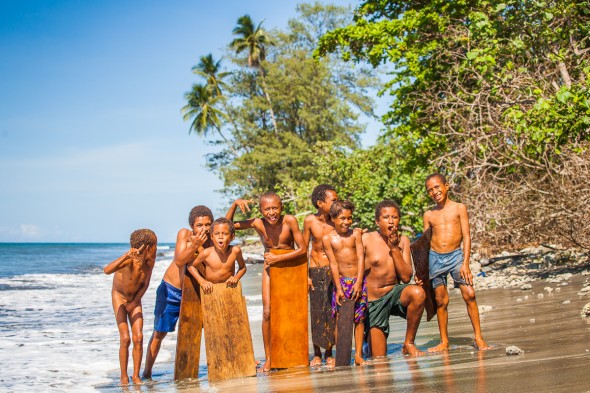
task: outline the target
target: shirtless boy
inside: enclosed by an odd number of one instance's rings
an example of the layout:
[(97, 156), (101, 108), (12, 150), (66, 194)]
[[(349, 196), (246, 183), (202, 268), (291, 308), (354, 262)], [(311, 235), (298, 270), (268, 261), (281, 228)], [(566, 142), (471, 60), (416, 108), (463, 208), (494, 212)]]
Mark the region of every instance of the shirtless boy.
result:
[(467, 210), (464, 204), (455, 202), (448, 197), (449, 185), (445, 177), (440, 174), (432, 174), (427, 177), (425, 184), (427, 193), (437, 205), (423, 215), (424, 229), (432, 228), (431, 250), (429, 256), (429, 274), (435, 294), (435, 300), (437, 307), (437, 317), (441, 339), (440, 344), (428, 350), (434, 352), (449, 350), (449, 342), (447, 326), (448, 322), (448, 314), (447, 307), (449, 301), (447, 287), (447, 276), (449, 272), (453, 278), (455, 287), (459, 287), (467, 307), (467, 311), (473, 327), (475, 336), (474, 346), (482, 351), (489, 348), (482, 336), (481, 332), (479, 314), (473, 284), (473, 278), (469, 265), (471, 245), (469, 224)]
[(119, 332), (120, 340), (119, 356), (121, 372), (120, 385), (128, 385), (129, 379), (127, 371), (130, 341), (129, 332), (129, 324), (131, 324), (131, 332), (133, 344), (133, 353), (132, 351), (134, 369), (132, 377), (133, 383), (138, 384), (142, 382), (139, 376), (143, 350), (143, 319), (141, 299), (148, 288), (153, 269), (155, 265), (157, 238), (154, 232), (148, 229), (139, 229), (132, 233), (130, 239), (130, 250), (104, 267), (104, 274), (110, 274), (115, 273), (113, 280), (112, 297), (112, 303)]
[[(279, 196), (273, 192), (266, 192), (260, 196), (259, 209), (264, 218), (252, 218), (234, 223), (236, 230), (240, 230), (252, 228), (257, 232), (265, 249), (264, 259), (266, 263), (262, 273), (262, 291), (263, 313), (262, 328), (264, 347), (266, 360), (262, 368), (265, 372), (270, 370), (270, 278), (268, 268), (274, 264), (295, 259), (305, 254), (307, 250), (296, 219), (291, 215), (282, 215), (282, 202)], [(225, 217), (233, 221), (233, 217), (238, 206), (244, 214), (250, 210), (248, 204), (253, 202), (250, 200), (238, 199), (231, 206)], [(277, 255), (270, 253), (271, 249), (293, 250), (293, 252)], [(293, 249), (296, 243), (297, 250)]]
[(331, 306), (332, 288), (332, 277), (328, 258), (324, 251), (322, 240), (323, 236), (329, 233), (335, 228), (330, 216), (330, 208), (333, 202), (339, 198), (332, 185), (322, 184), (314, 188), (311, 199), (318, 212), (308, 215), (304, 222), (303, 236), (306, 246), (311, 242), (311, 250), (309, 254), (309, 283), (310, 289), (316, 295), (320, 294), (323, 301), (314, 303), (310, 294), (310, 300), (312, 340), (314, 351), (314, 356), (309, 366), (321, 366), (322, 362), (321, 348), (325, 349), (325, 357), (326, 365), (333, 366), (335, 361), (332, 355), (332, 348), (335, 342), (334, 332), (335, 326), (335, 320), (332, 314)]
[(188, 221), (191, 229), (181, 228), (177, 235), (174, 258), (165, 273), (162, 282), (158, 288), (154, 313), (154, 330), (149, 342), (146, 358), (146, 362), (142, 378), (151, 378), (152, 370), (162, 342), (168, 332), (174, 332), (179, 316), (182, 291), (182, 285), (187, 264), (193, 262), (200, 252), (211, 245), (209, 231), (214, 217), (210, 209), (201, 205), (193, 208), (190, 213)]
[[(349, 201), (335, 200), (332, 204), (329, 212), (334, 225), (334, 230), (323, 236), (322, 241), (325, 252), (329, 260), (334, 287), (332, 303), (333, 315), (338, 319), (338, 311), (343, 298), (355, 300), (355, 313), (354, 317), (355, 333), (355, 365), (365, 365), (362, 355), (362, 347), (364, 332), (364, 321), (366, 316), (367, 300), (367, 290), (364, 278), (364, 253), (361, 232), (350, 229), (352, 222), (352, 216), (355, 206)], [(338, 340), (336, 328), (336, 341)]]
[(407, 236), (400, 234), (399, 227), (401, 215), (399, 206), (392, 200), (383, 200), (375, 207), (375, 220), (378, 230), (370, 233), (365, 233), (362, 238), (365, 255), (365, 263), (367, 270), (366, 279), (368, 294), (368, 316), (366, 324), (370, 338), (371, 350), (373, 357), (379, 357), (386, 356), (387, 344), (387, 338), (389, 334), (389, 316), (394, 315), (404, 318), (407, 322), (406, 333), (402, 349), (403, 354), (414, 356), (423, 354), (414, 344), (417, 330), (424, 310), (425, 292), (421, 286), (408, 284), (413, 274), (410, 251), (410, 242)]
[[(189, 266), (188, 270), (197, 280), (203, 289), (204, 293), (209, 294), (213, 292), (213, 284), (226, 282), (228, 286), (236, 286), (241, 277), (246, 273), (246, 266), (239, 246), (231, 246), (230, 243), (235, 237), (235, 231), (233, 223), (225, 218), (217, 218), (211, 226), (211, 240), (214, 246), (207, 248), (201, 252), (193, 263)], [(197, 268), (202, 263), (205, 267), (205, 277), (199, 272)], [(236, 262), (238, 263), (238, 272), (234, 271)]]

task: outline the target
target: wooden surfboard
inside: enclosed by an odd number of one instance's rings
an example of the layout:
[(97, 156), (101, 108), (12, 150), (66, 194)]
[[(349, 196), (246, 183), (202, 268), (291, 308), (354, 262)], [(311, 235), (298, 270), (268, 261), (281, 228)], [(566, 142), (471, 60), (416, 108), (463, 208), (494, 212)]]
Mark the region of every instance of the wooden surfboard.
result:
[[(303, 255), (297, 259), (272, 265), (269, 270), (270, 278), (270, 352), (271, 368), (285, 368), (308, 365), (309, 358), (308, 325), (308, 291), (307, 256)], [(292, 250), (270, 250), (275, 254), (281, 254), (292, 252)]]
[(415, 270), (415, 276), (423, 282), (423, 287), (426, 293), (425, 308), (427, 316), (427, 321), (430, 321), (436, 314), (434, 291), (431, 284), (429, 276), (429, 259), (430, 243), (432, 235), (432, 229), (428, 228), (418, 239), (411, 243), (410, 248)]
[(187, 378), (198, 378), (200, 355), (202, 330), (203, 324), (200, 291), (200, 286), (194, 277), (187, 272), (184, 274), (177, 340), (175, 363), (174, 379), (178, 381)]
[(337, 328), (336, 351), (336, 366), (350, 366), (351, 362), (352, 341), (354, 328), (355, 300), (349, 299), (341, 299), (341, 305), (337, 319)]
[(256, 375), (256, 367), (251, 335), (245, 299), (242, 295), (242, 287), (240, 281), (236, 287), (228, 287), (226, 283), (213, 284), (213, 292), (206, 295), (201, 287), (201, 294), (208, 374), (209, 381), (215, 381)]

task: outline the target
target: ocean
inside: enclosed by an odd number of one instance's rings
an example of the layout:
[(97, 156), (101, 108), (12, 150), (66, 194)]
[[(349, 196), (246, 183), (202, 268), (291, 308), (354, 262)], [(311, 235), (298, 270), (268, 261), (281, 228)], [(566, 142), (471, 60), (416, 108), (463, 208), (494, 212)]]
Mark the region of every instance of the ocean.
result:
[[(118, 354), (119, 340), (111, 303), (112, 277), (101, 272), (104, 266), (128, 250), (129, 244), (67, 243), (0, 243), (0, 362), (2, 369), (0, 376), (0, 391), (20, 392), (43, 391), (95, 391), (102, 386), (117, 385), (119, 372)], [(173, 256), (175, 244), (159, 244), (156, 262), (150, 285), (142, 301), (144, 313), (144, 354), (153, 326), (153, 313), (156, 290)], [(250, 323), (259, 324), (262, 318), (262, 304), (260, 292), (260, 266), (253, 265), (242, 279), (243, 291), (246, 297)], [(171, 333), (164, 341), (154, 369), (155, 376), (164, 368), (165, 378), (171, 378), (177, 334)], [(207, 365), (204, 350), (201, 356), (201, 365)], [(130, 355), (129, 376), (132, 372), (132, 361)], [(253, 334), (258, 333), (259, 327), (252, 327)], [(261, 352), (256, 348), (257, 355)]]

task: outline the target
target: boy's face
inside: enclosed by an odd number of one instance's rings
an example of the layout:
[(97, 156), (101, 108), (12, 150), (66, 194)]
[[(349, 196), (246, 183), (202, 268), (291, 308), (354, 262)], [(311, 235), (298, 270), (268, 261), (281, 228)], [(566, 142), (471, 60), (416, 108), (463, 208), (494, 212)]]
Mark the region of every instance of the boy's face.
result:
[(389, 236), (392, 232), (398, 230), (400, 220), (400, 216), (398, 210), (394, 207), (385, 207), (381, 209), (379, 218), (376, 222), (380, 233), (385, 236)]
[(426, 190), (429, 196), (435, 203), (440, 204), (445, 202), (448, 193), (449, 187), (448, 183), (443, 183), (439, 177), (433, 177), (426, 182)]
[(328, 213), (333, 202), (338, 199), (338, 196), (336, 192), (332, 190), (328, 190), (325, 194), (325, 199), (323, 200), (318, 200), (317, 203), (319, 209), (323, 212)]
[(211, 237), (214, 246), (217, 250), (221, 251), (225, 251), (229, 246), (234, 237), (231, 233), (228, 224), (216, 224), (212, 232)]
[(344, 209), (338, 213), (337, 217), (332, 219), (336, 230), (339, 233), (347, 233), (352, 224), (352, 211)]
[(280, 199), (274, 198), (265, 198), (260, 201), (260, 211), (264, 218), (269, 224), (273, 225), (277, 223), (280, 218), (282, 210), (282, 204)]
[(212, 222), (211, 218), (207, 216), (199, 216), (201, 217), (196, 217), (196, 218), (193, 225), (193, 232), (196, 234), (203, 232), (204, 232), (209, 236), (210, 229)]

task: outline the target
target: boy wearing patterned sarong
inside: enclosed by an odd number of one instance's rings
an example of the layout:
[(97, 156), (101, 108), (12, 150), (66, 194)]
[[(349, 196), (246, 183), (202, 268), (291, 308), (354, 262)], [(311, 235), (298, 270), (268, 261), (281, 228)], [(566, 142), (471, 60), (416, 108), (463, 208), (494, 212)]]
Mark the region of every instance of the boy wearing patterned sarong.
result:
[[(343, 298), (355, 300), (354, 330), (355, 340), (355, 365), (361, 365), (366, 364), (362, 357), (362, 347), (364, 332), (364, 321), (366, 316), (367, 298), (367, 291), (364, 276), (364, 255), (361, 232), (350, 229), (352, 222), (352, 214), (354, 210), (354, 206), (351, 202), (338, 200), (333, 202), (330, 211), (330, 216), (334, 224), (334, 230), (322, 238), (324, 248), (329, 260), (334, 285), (333, 300), (333, 313), (338, 319), (339, 307)], [(338, 340), (336, 330), (336, 341)]]

